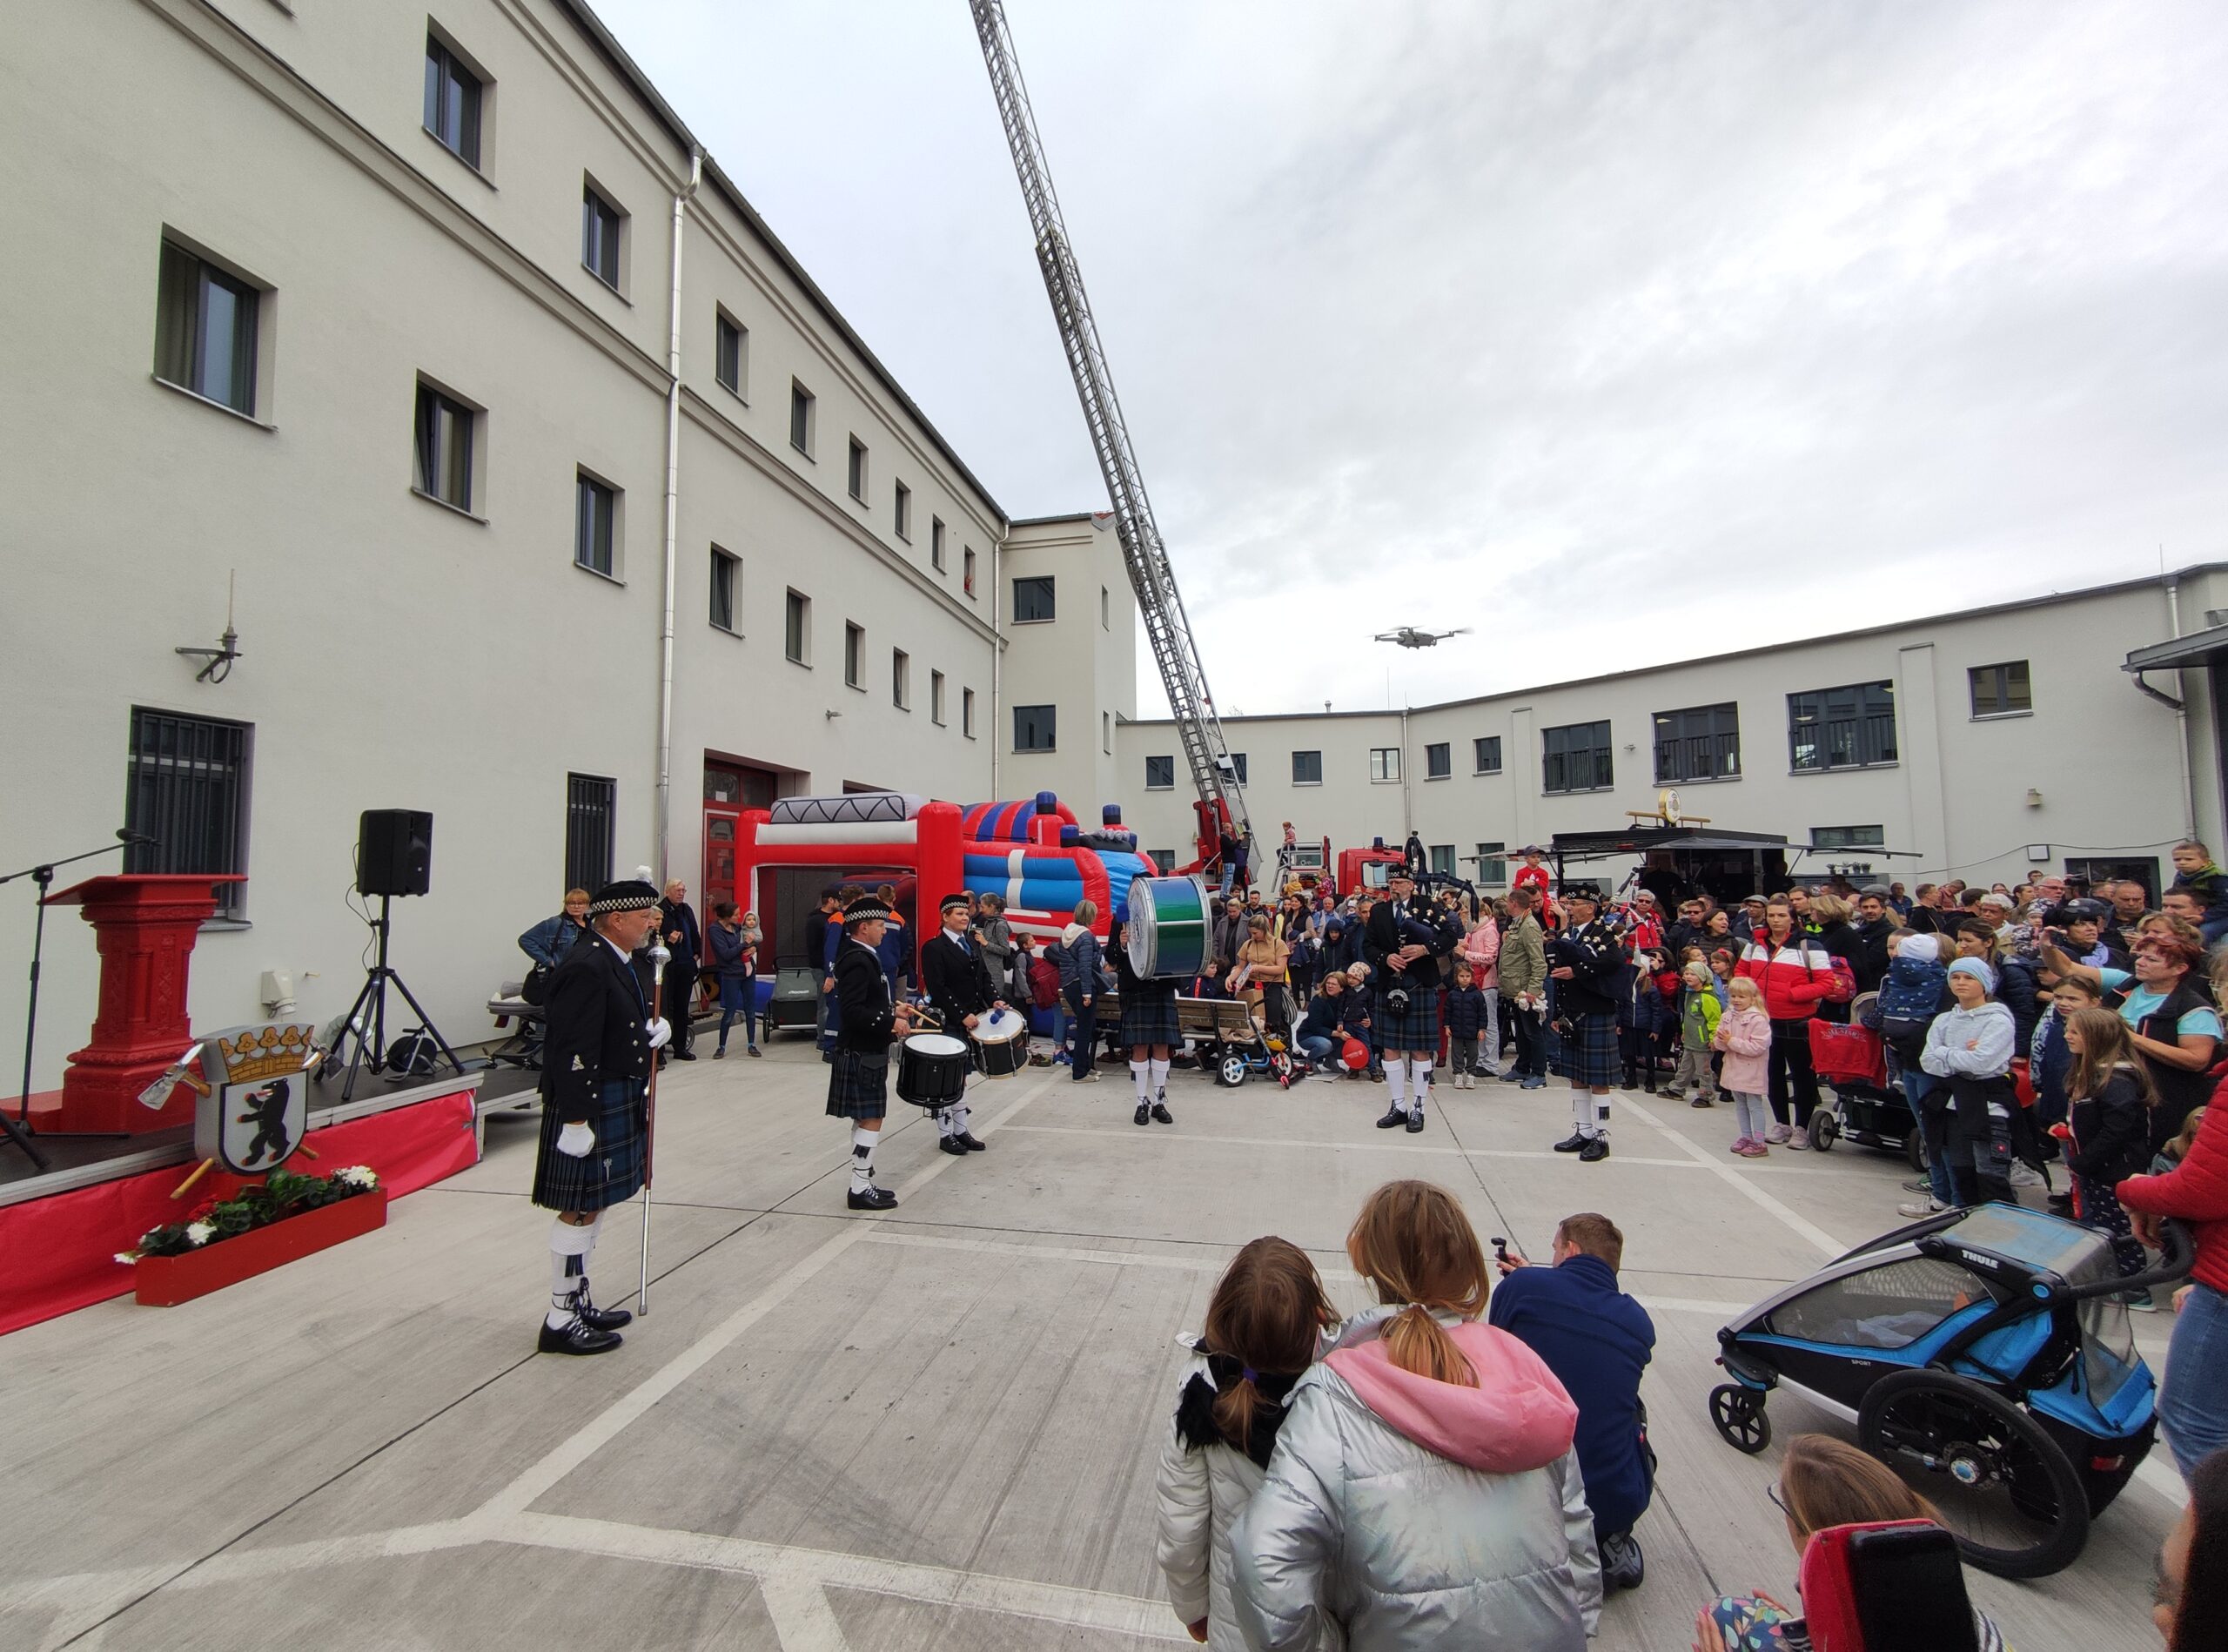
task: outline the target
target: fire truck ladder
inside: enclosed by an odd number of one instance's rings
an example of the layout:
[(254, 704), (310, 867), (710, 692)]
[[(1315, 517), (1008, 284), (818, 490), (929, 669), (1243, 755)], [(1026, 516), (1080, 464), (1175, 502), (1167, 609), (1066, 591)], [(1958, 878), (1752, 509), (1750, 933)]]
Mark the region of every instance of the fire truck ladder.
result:
[[(1126, 566), (1198, 797), (1240, 842), (1251, 843), (1252, 834), (1236, 771), (1158, 531), (1062, 217), (1001, 0), (970, 0), (970, 9), (1034, 232), (1038, 261), (1106, 487)], [(1203, 856), (1214, 846), (1202, 842)]]

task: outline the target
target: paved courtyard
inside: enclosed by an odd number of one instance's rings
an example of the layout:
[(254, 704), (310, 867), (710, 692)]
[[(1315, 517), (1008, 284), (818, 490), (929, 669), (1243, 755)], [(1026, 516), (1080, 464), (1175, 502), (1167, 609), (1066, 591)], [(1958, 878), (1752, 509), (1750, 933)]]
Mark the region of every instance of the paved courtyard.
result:
[[(1312, 1251), (1344, 1307), (1362, 1305), (1340, 1245), (1362, 1194), (1385, 1179), (1423, 1175), (1459, 1192), (1480, 1228), (1540, 1257), (1560, 1216), (1595, 1208), (1627, 1231), (1626, 1285), (1654, 1311), (1660, 1342), (1646, 1389), (1662, 1473), (1640, 1532), (1649, 1578), (1607, 1608), (1600, 1649), (1687, 1649), (1695, 1603), (1721, 1589), (1792, 1588), (1792, 1559), (1767, 1494), (1779, 1448), (1747, 1459), (1719, 1441), (1703, 1414), (1718, 1325), (1776, 1285), (1894, 1223), (1901, 1162), (1859, 1150), (1733, 1160), (1729, 1113), (1621, 1098), (1612, 1160), (1587, 1167), (1546, 1151), (1567, 1128), (1567, 1091), (1441, 1091), (1426, 1134), (1379, 1134), (1380, 1087), (1346, 1082), (1223, 1091), (1183, 1071), (1170, 1084), (1178, 1126), (1132, 1127), (1125, 1070), (1087, 1088), (1045, 1069), (977, 1088), (975, 1128), (990, 1151), (955, 1160), (909, 1107), (896, 1106), (878, 1164), (901, 1208), (876, 1219), (845, 1212), (843, 1132), (820, 1114), (825, 1068), (792, 1042), (762, 1059), (675, 1064), (663, 1085), (651, 1311), (613, 1355), (574, 1360), (530, 1353), (547, 1287), (546, 1215), (527, 1205), (534, 1126), (519, 1115), (493, 1117), (481, 1166), (396, 1204), (386, 1230), (175, 1310), (113, 1302), (0, 1340), (0, 1647), (179, 1652), (195, 1649), (1116, 1649), (1190, 1643), (1163, 1598), (1152, 1558), (1154, 1460), (1172, 1405), (1177, 1333), (1198, 1326), (1211, 1280), (1237, 1245), (1274, 1231)], [(2097, 1528), (2073, 1569), (2032, 1585), (1971, 1575), (1971, 1588), (2018, 1648), (2148, 1649), (2151, 1564), (2176, 1506), (2163, 1449)], [(598, 1298), (614, 1304), (637, 1278), (640, 1219), (633, 1205), (616, 1213), (597, 1256)], [(1825, 1420), (1783, 1395), (1771, 1402), (1779, 1442)], [(2169, 1326), (2152, 1317), (2137, 1333), (2155, 1366)]]

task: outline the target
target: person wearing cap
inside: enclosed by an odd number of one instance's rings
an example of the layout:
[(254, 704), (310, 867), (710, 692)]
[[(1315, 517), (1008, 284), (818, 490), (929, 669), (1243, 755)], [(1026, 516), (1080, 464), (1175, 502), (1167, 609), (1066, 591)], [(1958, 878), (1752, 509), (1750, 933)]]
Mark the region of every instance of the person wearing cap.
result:
[[(1006, 1010), (1006, 1003), (983, 943), (970, 932), (973, 903), (964, 893), (947, 895), (940, 904), (941, 930), (923, 946), (920, 966), (923, 991), (949, 1034), (963, 1038), (988, 1015)], [(968, 1105), (963, 1098), (935, 1111), (942, 1152), (959, 1157), (987, 1148), (968, 1131)]]
[(1767, 903), (1766, 897), (1753, 893), (1742, 899), (1737, 912), (1731, 917), (1730, 927), (1733, 938), (1739, 945), (1745, 946), (1764, 929)]
[(883, 1211), (896, 1207), (896, 1196), (875, 1185), (873, 1158), (886, 1113), (889, 1047), (912, 1031), (906, 1005), (893, 1005), (878, 950), (890, 911), (876, 896), (861, 894), (843, 906), (842, 937), (836, 951), (831, 975), (840, 1021), (831, 1065), (826, 1115), (851, 1121), (852, 1167), (847, 1202), (852, 1210)]
[(1544, 930), (1554, 927), (1558, 920), (1551, 894), (1551, 877), (1544, 863), (1545, 854), (1538, 844), (1527, 844), (1520, 852), (1525, 863), (1513, 876), (1511, 890), (1530, 890), (1534, 901), (1534, 916)]
[(2011, 1011), (1993, 998), (1997, 979), (1994, 966), (1981, 958), (1962, 957), (1949, 965), (1948, 985), (1956, 1005), (1930, 1025), (1919, 1064), (1924, 1071), (1947, 1082), (1947, 1096), (1937, 1087), (1922, 1103), (1922, 1124), (1929, 1152), (1948, 1165), (1956, 1204), (1963, 1208), (1987, 1202), (2017, 1202), (2010, 1181), (2013, 1116), (2018, 1104), (2008, 1074), (2017, 1042)]
[(653, 1054), (672, 1038), (664, 1018), (653, 1019), (631, 958), (655, 931), (661, 917), (659, 891), (645, 880), (609, 883), (592, 895), (587, 910), (592, 932), (570, 947), (550, 977), (540, 1087), (544, 1105), (532, 1195), (534, 1204), (557, 1212), (549, 1239), (552, 1274), (550, 1303), (539, 1337), (539, 1351), (578, 1355), (599, 1353), (618, 1346), (629, 1312), (595, 1307), (589, 1291), (589, 1263), (606, 1209), (631, 1197), (643, 1185), (648, 1145), (647, 1085)]
[(1404, 863), (1390, 869), (1386, 898), (1372, 905), (1365, 925), (1364, 948), (1378, 990), (1372, 1019), (1375, 1046), (1383, 1060), (1388, 1088), (1388, 1111), (1376, 1122), (1380, 1129), (1404, 1127), (1412, 1134), (1425, 1128), (1425, 1108), (1441, 1033), (1439, 995), (1443, 965), (1457, 943), (1456, 926), (1434, 923), (1409, 910), (1416, 889), (1412, 870)]
[(1613, 925), (1599, 915), (1599, 900), (1592, 888), (1580, 887), (1563, 892), (1567, 920), (1564, 929), (1545, 944), (1545, 961), (1555, 989), (1554, 1003), (1565, 1071), (1570, 1082), (1574, 1132), (1554, 1145), (1554, 1152), (1576, 1153), (1582, 1162), (1597, 1162), (1608, 1157), (1609, 1091), (1619, 1066), (1614, 978), (1628, 960)]

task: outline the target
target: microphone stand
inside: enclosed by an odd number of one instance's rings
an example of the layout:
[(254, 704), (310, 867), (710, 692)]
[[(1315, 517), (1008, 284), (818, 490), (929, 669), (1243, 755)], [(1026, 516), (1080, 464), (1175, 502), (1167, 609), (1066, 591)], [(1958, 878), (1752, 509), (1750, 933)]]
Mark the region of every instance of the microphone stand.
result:
[(48, 1162), (32, 1144), (28, 1122), (28, 1098), (33, 1064), (41, 972), (44, 905), (57, 868), (144, 843), (153, 845), (155, 840), (123, 829), (117, 832), (117, 842), (70, 856), (0, 875), (0, 885), (29, 876), (36, 885), (34, 951), (29, 971), (29, 997), (22, 1079), (17, 1117), (11, 1120), (0, 1112), (0, 1129), (44, 1171)]

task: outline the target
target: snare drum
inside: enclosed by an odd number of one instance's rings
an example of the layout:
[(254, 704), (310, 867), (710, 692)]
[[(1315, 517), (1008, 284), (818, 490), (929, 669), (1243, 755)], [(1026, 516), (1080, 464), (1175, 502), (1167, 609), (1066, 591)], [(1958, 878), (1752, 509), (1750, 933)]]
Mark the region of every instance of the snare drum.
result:
[(974, 1063), (978, 1070), (990, 1078), (1003, 1078), (1025, 1067), (1028, 1058), (1028, 1020), (1022, 1013), (1010, 1008), (980, 1017), (972, 1031)]
[(1143, 979), (1184, 978), (1198, 975), (1204, 967), (1209, 946), (1209, 900), (1204, 883), (1195, 876), (1137, 878), (1129, 886), (1124, 940), (1132, 971)]
[(925, 1108), (938, 1109), (963, 1099), (969, 1067), (968, 1046), (963, 1039), (943, 1033), (916, 1033), (905, 1038), (900, 1047), (896, 1095), (904, 1101)]

